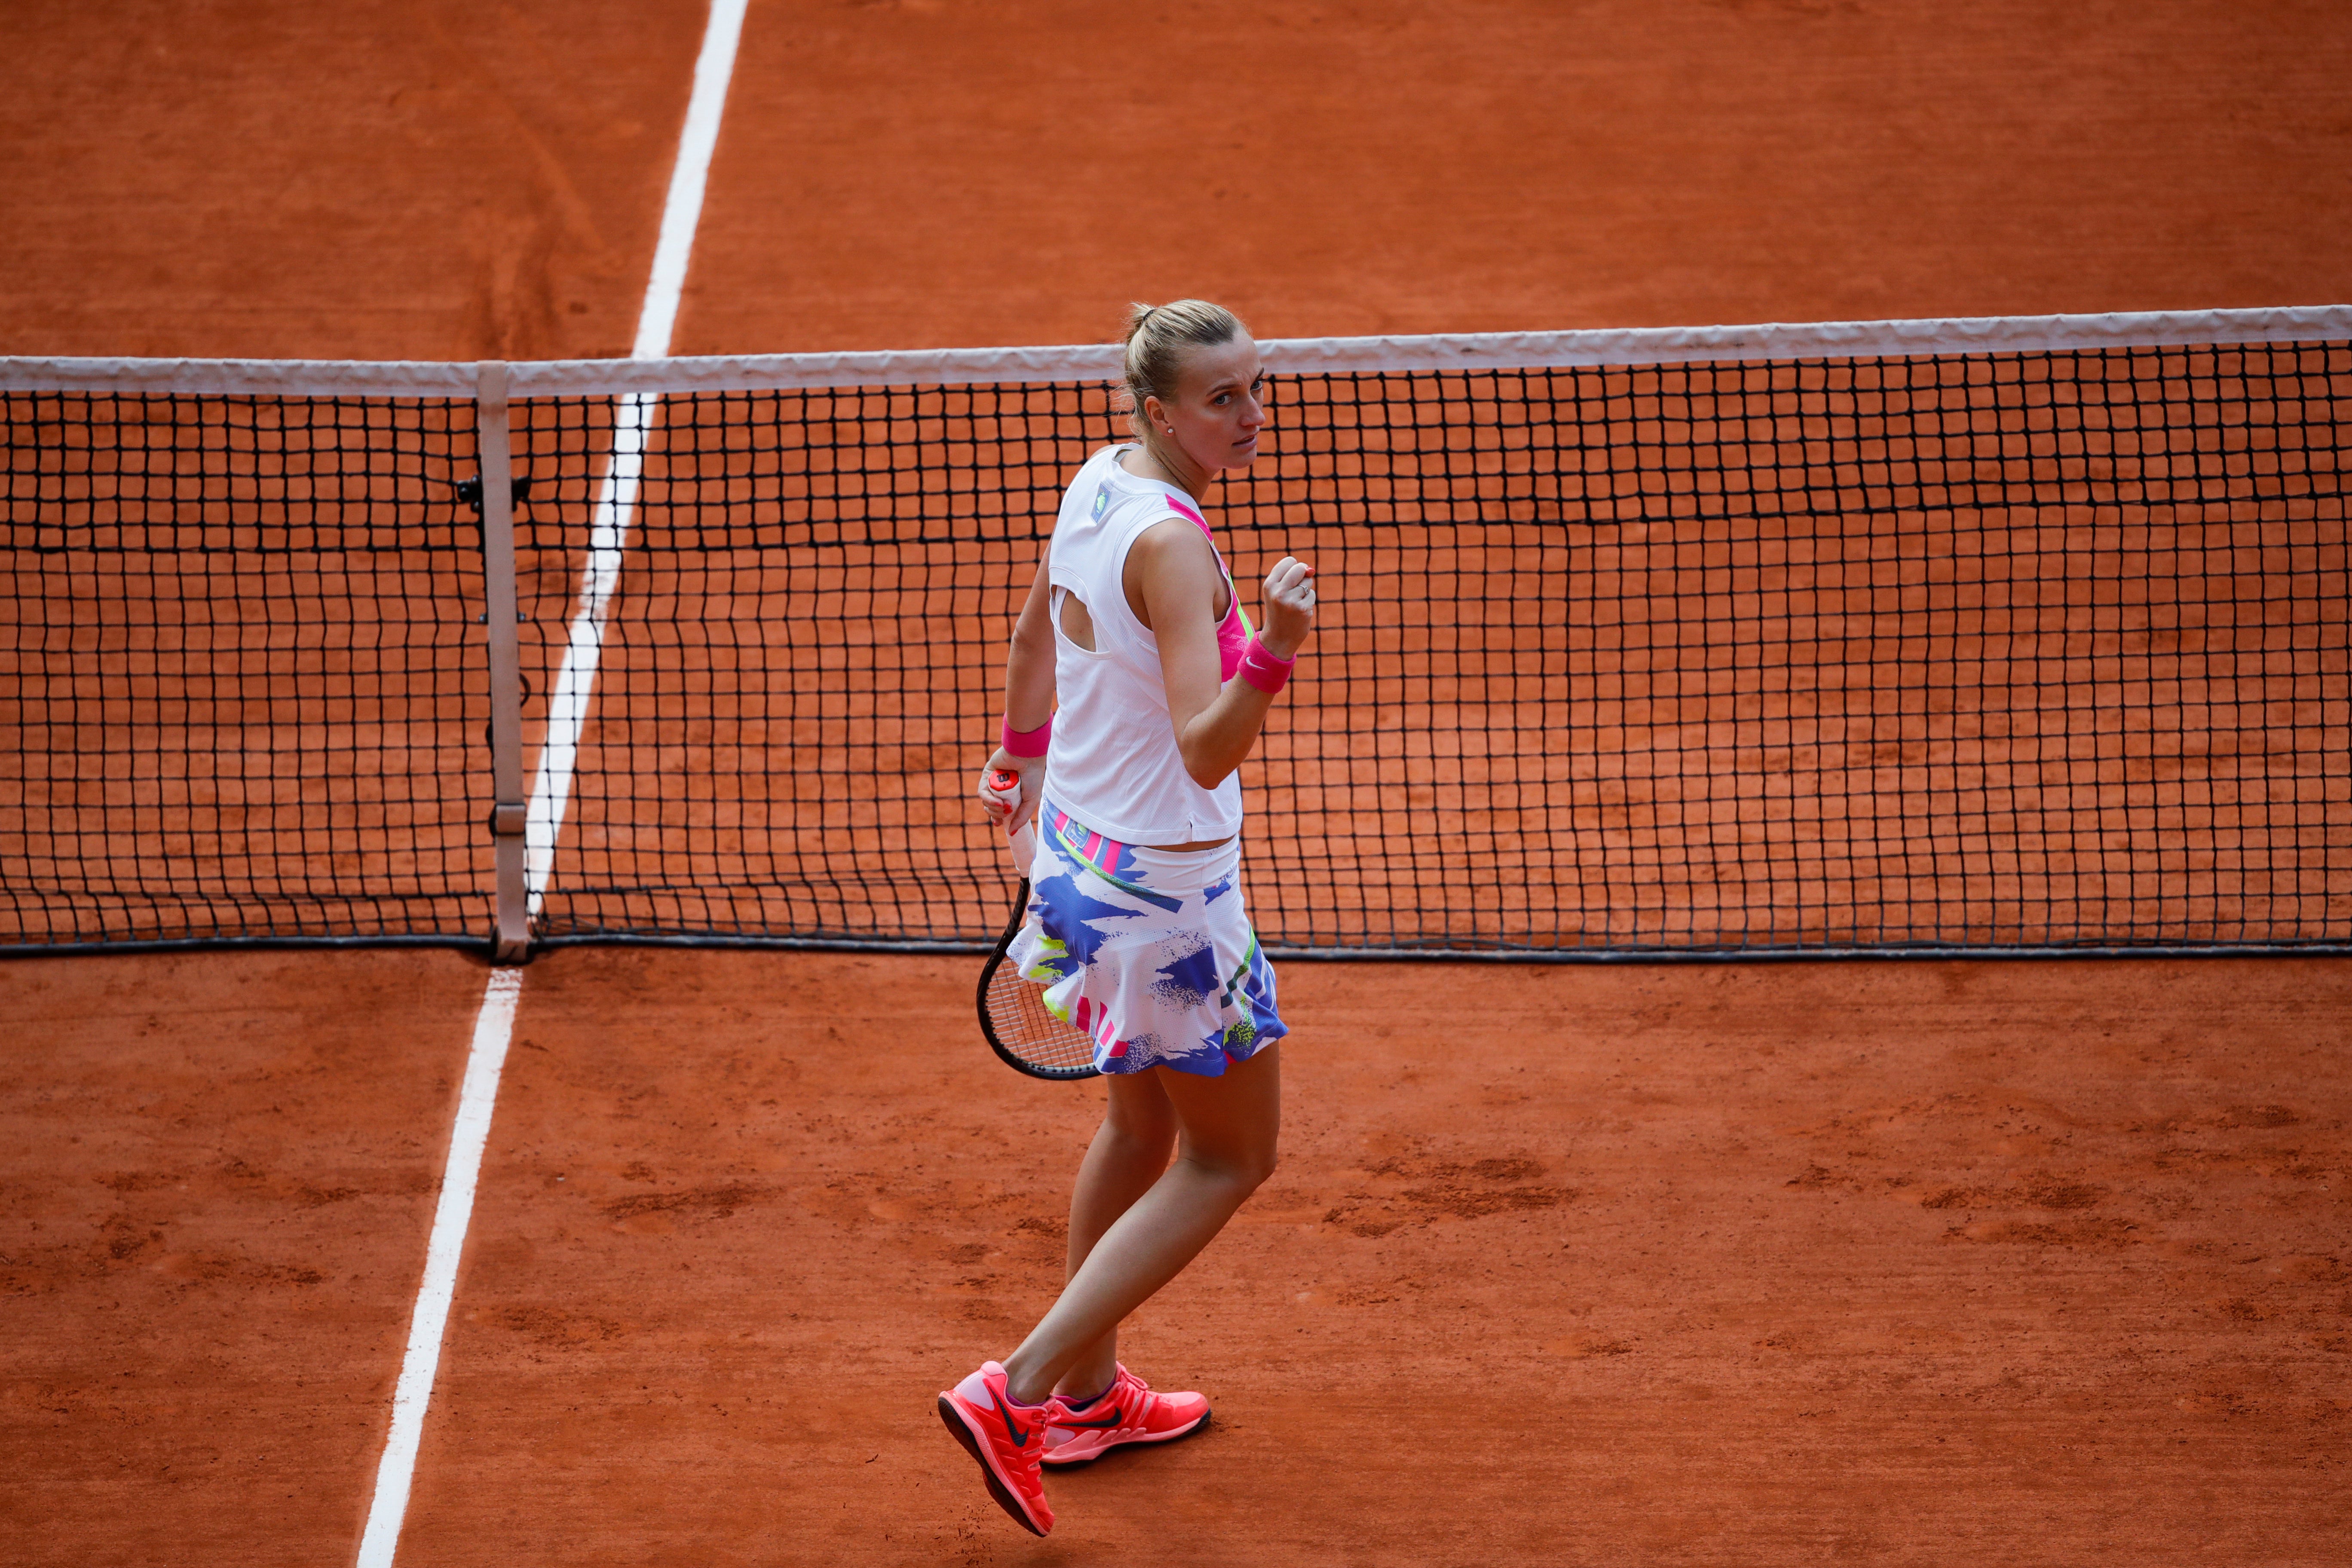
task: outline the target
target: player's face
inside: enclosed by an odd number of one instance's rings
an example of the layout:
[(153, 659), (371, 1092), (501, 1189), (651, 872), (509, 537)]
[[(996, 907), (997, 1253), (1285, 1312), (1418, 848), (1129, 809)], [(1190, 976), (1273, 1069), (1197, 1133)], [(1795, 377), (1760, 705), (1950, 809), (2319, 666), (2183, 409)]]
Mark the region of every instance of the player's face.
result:
[(1225, 343), (1193, 349), (1182, 362), (1174, 405), (1165, 407), (1167, 422), (1185, 454), (1209, 470), (1247, 468), (1257, 454), (1259, 437), (1266, 422), (1264, 366), (1255, 342), (1244, 333)]

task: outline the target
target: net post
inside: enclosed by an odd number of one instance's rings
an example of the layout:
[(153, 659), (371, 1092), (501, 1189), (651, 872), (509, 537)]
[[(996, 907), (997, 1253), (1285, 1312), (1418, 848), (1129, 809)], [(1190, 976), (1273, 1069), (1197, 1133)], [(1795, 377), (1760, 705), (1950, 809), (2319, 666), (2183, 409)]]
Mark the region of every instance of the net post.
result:
[(485, 361), (477, 366), (477, 402), (494, 804), (489, 823), (495, 844), (494, 947), (497, 963), (516, 964), (527, 958), (530, 937), (525, 873), (526, 803), (521, 760), (520, 687), (508, 364)]

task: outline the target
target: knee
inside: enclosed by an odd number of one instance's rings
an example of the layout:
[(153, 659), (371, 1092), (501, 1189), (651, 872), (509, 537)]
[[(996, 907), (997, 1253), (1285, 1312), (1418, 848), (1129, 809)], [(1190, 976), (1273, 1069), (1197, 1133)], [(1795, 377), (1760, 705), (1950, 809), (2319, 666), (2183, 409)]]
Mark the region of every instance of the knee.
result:
[(1278, 1152), (1273, 1142), (1263, 1145), (1224, 1149), (1209, 1154), (1196, 1149), (1186, 1151), (1186, 1157), (1218, 1178), (1238, 1189), (1241, 1196), (1246, 1198), (1273, 1175), (1278, 1163)]

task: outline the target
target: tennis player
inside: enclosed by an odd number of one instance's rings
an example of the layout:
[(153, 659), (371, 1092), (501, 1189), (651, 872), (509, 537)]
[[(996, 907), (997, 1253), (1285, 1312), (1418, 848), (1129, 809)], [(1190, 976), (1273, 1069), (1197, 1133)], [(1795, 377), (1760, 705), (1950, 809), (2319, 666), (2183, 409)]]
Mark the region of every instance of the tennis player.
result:
[(1012, 636), (1003, 742), (987, 767), (1018, 773), (1021, 788), (1011, 812), (982, 773), (980, 800), (1008, 831), (1034, 813), (1039, 831), (1026, 922), (1007, 954), (1056, 1015), (1089, 1033), (1108, 1089), (1107, 1114), (1080, 1166), (1070, 1208), (1066, 1285), (1051, 1309), (1003, 1364), (991, 1360), (939, 1399), (941, 1418), (981, 1465), (992, 1495), (1016, 1521), (1040, 1536), (1052, 1528), (1039, 1467), (1087, 1462), (1117, 1447), (1183, 1437), (1209, 1419), (1200, 1394), (1156, 1392), (1117, 1361), (1118, 1325), (1199, 1254), (1275, 1167), (1279, 1119), (1278, 1016), (1274, 973), (1255, 941), (1239, 885), (1241, 798), (1236, 774), (1311, 629), (1316, 603), (1312, 567), (1286, 555), (1265, 579), (1262, 627), (1251, 630), (1199, 501), (1222, 471), (1249, 468), (1266, 422), (1258, 347), (1234, 314), (1207, 301), (1185, 300), (1131, 312), (1123, 364), (1137, 441), (1096, 452), (1066, 491), (1052, 540)]

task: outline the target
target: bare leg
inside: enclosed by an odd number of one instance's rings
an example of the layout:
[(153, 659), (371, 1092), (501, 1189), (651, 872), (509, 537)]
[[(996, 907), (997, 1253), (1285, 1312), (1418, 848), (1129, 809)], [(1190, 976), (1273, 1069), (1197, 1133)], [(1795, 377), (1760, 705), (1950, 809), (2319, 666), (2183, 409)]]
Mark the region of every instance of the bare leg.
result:
[[(1084, 1160), (1074, 1189), (1070, 1211), (1066, 1283), (1076, 1277), (1098, 1239), (1165, 1172), (1177, 1138), (1177, 1117), (1155, 1070), (1107, 1077), (1108, 1101), (1104, 1121)], [(1105, 1390), (1116, 1375), (1116, 1327), (1099, 1338), (1061, 1375), (1055, 1391), (1083, 1400)]]
[(1216, 1079), (1153, 1068), (1178, 1128), (1178, 1155), (1173, 1163), (1099, 1235), (1049, 1312), (1005, 1363), (1011, 1397), (1030, 1402), (1043, 1399), (1114, 1333), (1118, 1322), (1191, 1262), (1275, 1167), (1280, 1113), (1278, 1046), (1269, 1046)]

